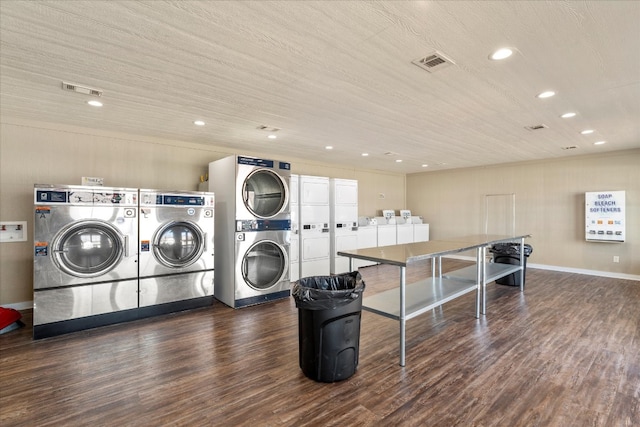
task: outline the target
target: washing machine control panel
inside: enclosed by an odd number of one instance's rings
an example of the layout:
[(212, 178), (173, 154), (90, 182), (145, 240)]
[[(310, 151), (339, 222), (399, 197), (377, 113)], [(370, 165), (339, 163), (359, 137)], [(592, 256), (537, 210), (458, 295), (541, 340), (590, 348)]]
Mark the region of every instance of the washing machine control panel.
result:
[(35, 204), (40, 204), (44, 203), (51, 204), (78, 205), (109, 205), (132, 206), (137, 206), (137, 191), (121, 191), (103, 190), (101, 187), (95, 190), (83, 188), (73, 188), (75, 189), (63, 190), (36, 189), (35, 194)]
[(256, 231), (279, 230), (291, 230), (291, 220), (260, 220), (256, 219), (254, 220), (240, 220), (236, 221), (236, 232), (249, 231)]

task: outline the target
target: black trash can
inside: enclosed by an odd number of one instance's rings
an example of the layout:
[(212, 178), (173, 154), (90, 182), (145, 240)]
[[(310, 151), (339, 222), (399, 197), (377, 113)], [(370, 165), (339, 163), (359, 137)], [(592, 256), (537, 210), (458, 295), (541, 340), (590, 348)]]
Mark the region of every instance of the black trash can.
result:
[[(500, 243), (492, 246), (490, 251), (493, 255), (493, 262), (498, 263), (518, 265), (520, 264), (520, 243)], [(514, 286), (520, 286), (520, 270), (496, 280), (496, 283), (503, 285)], [(527, 258), (532, 254), (532, 245), (524, 244), (524, 253), (525, 255), (523, 267), (523, 286), (526, 279), (526, 266)]]
[(317, 276), (302, 278), (294, 284), (292, 293), (298, 309), (299, 331), (299, 364), (304, 374), (311, 379), (322, 382), (333, 382), (347, 379), (355, 373), (358, 363), (362, 301), (365, 285), (358, 271), (334, 276)]

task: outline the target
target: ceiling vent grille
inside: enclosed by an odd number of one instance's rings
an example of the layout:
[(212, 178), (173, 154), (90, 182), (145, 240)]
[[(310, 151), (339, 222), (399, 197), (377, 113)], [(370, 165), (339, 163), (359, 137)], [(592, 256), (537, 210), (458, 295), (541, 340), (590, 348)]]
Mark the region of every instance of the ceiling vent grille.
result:
[(437, 71), (455, 64), (455, 62), (440, 52), (434, 51), (426, 56), (413, 60), (412, 63), (426, 70), (431, 73)]
[(269, 132), (276, 132), (280, 130), (279, 128), (263, 125), (261, 125), (256, 128), (259, 130), (261, 130)]
[(562, 150), (569, 150), (579, 148), (576, 146), (568, 146), (564, 147), (561, 147)]
[(103, 91), (101, 90), (92, 88), (85, 86), (74, 84), (72, 83), (62, 82), (62, 90), (70, 91), (87, 95), (98, 97), (102, 97)]
[(526, 129), (530, 131), (534, 131), (536, 130), (547, 129), (548, 127), (548, 126), (544, 124), (537, 124), (539, 125), (525, 126), (525, 130)]

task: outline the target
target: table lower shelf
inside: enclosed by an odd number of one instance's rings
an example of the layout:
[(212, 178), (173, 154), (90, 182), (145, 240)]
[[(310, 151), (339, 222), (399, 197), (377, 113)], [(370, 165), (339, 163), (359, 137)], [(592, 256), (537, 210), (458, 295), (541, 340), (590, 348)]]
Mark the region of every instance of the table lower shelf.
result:
[[(490, 263), (486, 263), (486, 278), (485, 283), (489, 283), (513, 273), (521, 270), (520, 265), (514, 264)], [(472, 265), (470, 266), (443, 274), (443, 278), (472, 282), (476, 283), (477, 277), (476, 279), (477, 272), (476, 265)]]
[[(464, 280), (441, 278), (430, 278), (405, 286), (405, 320), (408, 320), (472, 291), (478, 290), (477, 284)], [(396, 320), (400, 320), (400, 288), (395, 288), (363, 299), (363, 309)]]

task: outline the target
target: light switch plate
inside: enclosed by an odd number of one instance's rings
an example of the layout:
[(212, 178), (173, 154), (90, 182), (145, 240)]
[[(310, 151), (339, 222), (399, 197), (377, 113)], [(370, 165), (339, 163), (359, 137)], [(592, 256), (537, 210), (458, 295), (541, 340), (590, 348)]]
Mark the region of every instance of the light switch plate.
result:
[(27, 241), (27, 221), (2, 221), (0, 224), (0, 242), (4, 243), (7, 242), (18, 242)]

